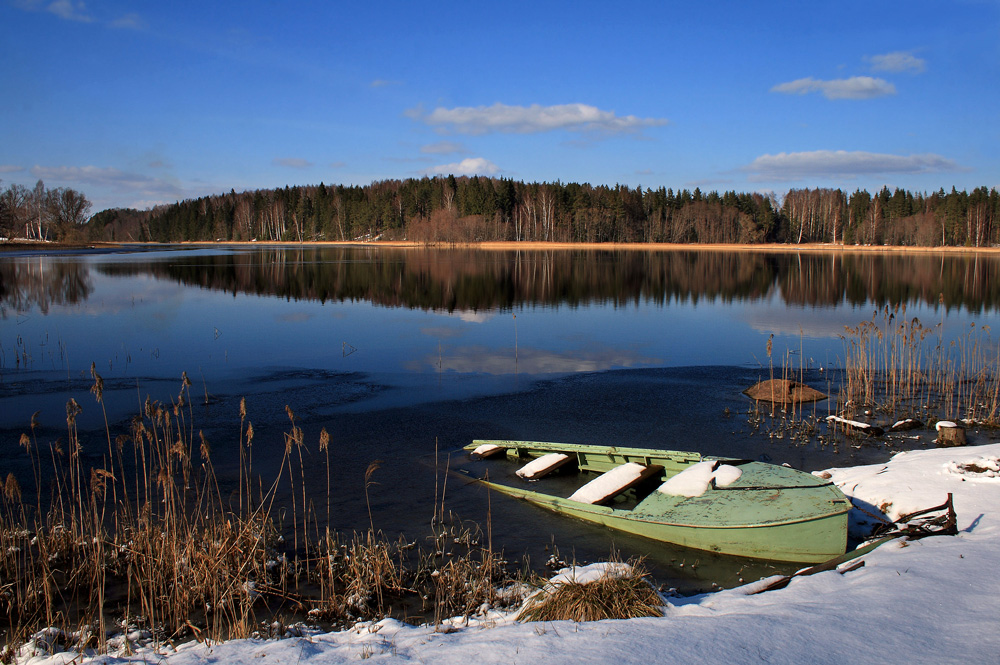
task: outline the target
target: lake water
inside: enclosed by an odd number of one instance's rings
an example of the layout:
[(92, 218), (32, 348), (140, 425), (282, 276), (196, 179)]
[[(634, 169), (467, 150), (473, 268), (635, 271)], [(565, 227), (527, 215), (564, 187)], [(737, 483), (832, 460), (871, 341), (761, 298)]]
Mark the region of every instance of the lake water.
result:
[[(1000, 327), (1000, 257), (974, 254), (776, 253), (700, 251), (487, 251), (452, 249), (242, 247), (126, 248), (116, 252), (0, 253), (0, 475), (15, 471), (30, 490), (30, 466), (17, 442), (38, 411), (40, 440), (65, 437), (65, 404), (71, 396), (84, 408), (78, 421), (84, 441), (93, 440), (97, 463), (105, 436), (103, 410), (89, 393), (91, 362), (103, 376), (111, 433), (125, 433), (147, 395), (167, 403), (179, 393), (183, 371), (193, 382), (195, 428), (207, 436), (221, 474), (237, 452), (240, 398), (245, 398), (262, 467), (280, 458), (289, 423), (284, 406), (292, 408), (314, 453), (321, 428), (329, 430), (334, 466), (333, 527), (346, 531), (368, 528), (363, 475), (372, 460), (382, 461), (369, 492), (375, 527), (419, 537), (428, 527), (445, 454), (481, 437), (657, 447), (767, 460), (807, 469), (885, 460), (892, 451), (927, 441), (895, 440), (837, 446), (767, 437), (748, 423), (745, 389), (768, 374), (767, 342), (773, 334), (772, 358), (801, 365), (809, 382), (823, 390), (844, 357), (843, 333), (888, 305), (919, 319), (946, 340), (961, 338), (972, 325)], [(742, 575), (704, 555), (693, 555), (549, 515), (524, 504), (492, 497), (491, 511), (480, 487), (451, 478), (445, 506), (467, 520), (491, 520), (494, 536), (512, 555), (544, 560), (553, 542), (564, 557), (602, 558), (614, 547), (625, 555), (642, 554), (682, 588), (696, 588), (713, 576), (725, 585)], [(306, 471), (325, 481), (326, 466), (316, 456)], [(687, 574), (694, 559), (702, 570), (693, 581)], [(823, 416), (832, 406), (823, 401), (815, 407)]]

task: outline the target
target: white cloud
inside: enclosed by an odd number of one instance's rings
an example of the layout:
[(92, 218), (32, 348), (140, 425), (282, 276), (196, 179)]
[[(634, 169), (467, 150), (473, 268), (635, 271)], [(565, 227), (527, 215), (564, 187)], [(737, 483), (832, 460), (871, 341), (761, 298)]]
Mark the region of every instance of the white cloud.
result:
[(491, 106), (445, 108), (439, 107), (426, 115), (419, 107), (408, 111), (407, 115), (426, 124), (459, 133), (467, 134), (504, 133), (535, 133), (559, 130), (616, 133), (638, 132), (647, 127), (666, 125), (667, 119), (651, 118), (639, 118), (635, 116), (619, 116), (613, 111), (606, 111), (584, 104), (514, 106), (497, 103)]
[(907, 174), (958, 171), (963, 169), (950, 159), (934, 154), (900, 155), (875, 153), (860, 151), (835, 151), (822, 150), (807, 152), (768, 154), (759, 157), (741, 170), (751, 173), (752, 181), (777, 180), (796, 180), (808, 177), (845, 177), (850, 178), (861, 175), (890, 174)]
[(390, 80), (380, 79), (376, 79), (371, 82), (370, 87), (374, 88), (394, 86), (401, 85), (401, 81)]
[(341, 169), (347, 166), (346, 162), (342, 161), (336, 161), (328, 164), (328, 167), (334, 169)]
[(164, 205), (168, 205), (174, 202), (161, 199), (155, 199), (149, 200), (141, 199), (130, 202), (127, 207), (138, 210), (145, 210), (152, 209), (158, 206)]
[(116, 28), (138, 30), (144, 29), (146, 25), (145, 21), (136, 13), (128, 13), (115, 20), (110, 23), (110, 26)]
[(164, 181), (139, 174), (124, 172), (112, 167), (103, 168), (94, 166), (77, 167), (73, 166), (45, 167), (36, 165), (29, 170), (33, 176), (42, 179), (48, 179), (63, 182), (79, 182), (92, 185), (117, 187), (122, 188), (134, 188)]
[(298, 158), (274, 158), (272, 161), (273, 165), (299, 169), (311, 168), (314, 164), (304, 159)]
[(500, 169), (493, 163), (481, 157), (464, 159), (460, 162), (441, 165), (432, 167), (422, 172), (427, 175), (494, 175), (500, 172)]
[(0, 173), (12, 173), (22, 171), (24, 170), (24, 167), (19, 166), (15, 165), (0, 165)]
[[(83, 187), (108, 190), (120, 195), (127, 195), (137, 201), (155, 204), (180, 200), (185, 198), (185, 193), (177, 183), (163, 178), (155, 178), (135, 173), (124, 172), (111, 167), (105, 168), (90, 166), (79, 167), (71, 166), (45, 167), (36, 165), (30, 169), (31, 176), (46, 181), (50, 185), (54, 182), (59, 184), (68, 183)], [(91, 190), (82, 192), (93, 200), (96, 208), (103, 203), (99, 194), (95, 195)], [(117, 195), (116, 199), (123, 198)]]
[(380, 158), (387, 162), (404, 164), (423, 163), (428, 163), (434, 160), (432, 158), (423, 156), (417, 157), (409, 156), (405, 157), (385, 156)]
[(865, 60), (869, 62), (873, 71), (900, 72), (909, 71), (915, 73), (922, 73), (926, 69), (926, 64), (925, 60), (916, 57), (910, 52), (900, 51), (866, 57)]
[[(81, 0), (54, 0), (50, 2), (46, 0), (11, 0), (11, 4), (25, 11), (44, 11), (65, 20), (87, 23), (95, 22), (95, 18), (88, 12), (86, 4)], [(117, 19), (110, 21), (101, 18), (100, 22), (115, 28), (140, 30), (146, 28), (146, 24), (139, 14), (133, 12), (124, 14)]]
[(820, 80), (809, 77), (777, 85), (771, 88), (771, 92), (802, 95), (814, 92), (820, 92), (828, 99), (867, 99), (896, 94), (895, 86), (883, 79), (866, 76), (855, 76), (846, 79)]
[(86, 13), (86, 8), (84, 2), (80, 1), (74, 2), (70, 0), (55, 0), (45, 9), (50, 13), (54, 14), (66, 20), (70, 20), (82, 22), (92, 22), (93, 18)]
[(440, 141), (438, 142), (422, 146), (419, 152), (426, 154), (459, 154), (467, 152), (465, 147), (460, 143), (448, 141)]

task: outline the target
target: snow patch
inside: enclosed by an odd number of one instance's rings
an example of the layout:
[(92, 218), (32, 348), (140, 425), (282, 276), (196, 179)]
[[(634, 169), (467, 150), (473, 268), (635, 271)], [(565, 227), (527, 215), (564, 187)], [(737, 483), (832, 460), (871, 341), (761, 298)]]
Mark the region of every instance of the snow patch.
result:
[(639, 479), (647, 467), (634, 462), (628, 462), (606, 472), (581, 487), (568, 498), (572, 500), (592, 504), (604, 499), (617, 490), (618, 491)]
[(571, 566), (558, 570), (556, 575), (548, 581), (548, 585), (554, 586), (559, 584), (568, 583), (586, 584), (598, 581), (605, 578), (618, 579), (628, 577), (632, 572), (632, 566), (621, 562), (602, 562), (581, 566)]
[(695, 497), (703, 495), (708, 489), (714, 480), (717, 486), (728, 486), (740, 478), (742, 472), (739, 468), (729, 465), (721, 464), (717, 461), (707, 460), (697, 463), (672, 477), (665, 482), (658, 488), (659, 492), (673, 496)]
[(516, 471), (516, 475), (525, 479), (532, 479), (541, 477), (552, 471), (568, 461), (570, 456), (562, 453), (550, 453), (537, 458), (528, 463)]
[(486, 458), (495, 454), (504, 449), (500, 446), (495, 444), (482, 444), (472, 451), (471, 455), (474, 457)]
[(873, 428), (870, 424), (841, 417), (834, 415), (830, 415), (825, 418), (828, 422), (841, 424), (858, 430), (867, 431)]
[(1000, 457), (993, 457), (984, 456), (962, 462), (952, 461), (945, 464), (945, 468), (946, 472), (960, 476), (965, 480), (973, 480), (1000, 481)]

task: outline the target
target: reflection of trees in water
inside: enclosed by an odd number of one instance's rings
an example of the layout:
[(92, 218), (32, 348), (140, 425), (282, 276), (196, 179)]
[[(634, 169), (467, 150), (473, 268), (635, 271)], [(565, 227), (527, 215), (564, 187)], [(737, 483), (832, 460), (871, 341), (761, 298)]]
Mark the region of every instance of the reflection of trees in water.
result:
[(1000, 257), (992, 255), (893, 254), (885, 255), (859, 253), (855, 254), (824, 254), (795, 258), (795, 264), (782, 272), (780, 286), (784, 302), (807, 305), (826, 305), (844, 302), (856, 305), (871, 303), (936, 305), (943, 302), (946, 308), (966, 307), (970, 312), (995, 311), (1000, 305)]
[(450, 311), (508, 309), (516, 305), (574, 306), (597, 303), (622, 305), (634, 302), (667, 303), (675, 300), (696, 302), (700, 300), (755, 301), (775, 293), (787, 303), (814, 306), (877, 303), (921, 303), (936, 305), (941, 298), (947, 307), (963, 306), (974, 312), (995, 309), (1000, 302), (999, 257), (978, 255), (823, 253), (778, 253), (707, 251), (602, 251), (578, 250), (503, 251), (370, 248), (320, 248), (292, 249), (260, 248), (249, 252), (187, 257), (179, 264), (162, 261), (107, 264), (98, 269), (109, 275), (149, 274), (187, 284), (224, 291), (322, 301), (367, 301), (382, 305)]
[(93, 290), (88, 266), (79, 262), (51, 260), (46, 258), (9, 261), (0, 261), (0, 316), (6, 318), (9, 309), (15, 312), (27, 312), (36, 307), (43, 314), (47, 314), (51, 306), (73, 304), (85, 301)]
[[(972, 312), (993, 311), (1000, 305), (1000, 257), (979, 255), (832, 253), (778, 253), (706, 251), (509, 251), (361, 248), (280, 249), (262, 248), (248, 252), (184, 257), (182, 261), (134, 261), (99, 265), (98, 270), (109, 275), (151, 274), (159, 278), (221, 291), (320, 301), (367, 301), (386, 306), (455, 311), (508, 309), (517, 305), (575, 306), (600, 303), (619, 305), (642, 302), (664, 304), (673, 301), (755, 301), (776, 293), (785, 303), (815, 306), (876, 303), (943, 304), (948, 308), (964, 306)], [(22, 312), (37, 308), (43, 315), (52, 306), (86, 301), (93, 289), (88, 264), (49, 258), (0, 262), (0, 310)]]

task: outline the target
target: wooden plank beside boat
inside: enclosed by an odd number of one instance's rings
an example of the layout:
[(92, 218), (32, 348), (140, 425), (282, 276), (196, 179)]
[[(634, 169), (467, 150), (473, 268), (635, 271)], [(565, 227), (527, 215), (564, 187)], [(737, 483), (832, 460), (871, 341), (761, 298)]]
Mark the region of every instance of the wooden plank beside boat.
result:
[(811, 563), (821, 562), (845, 553), (847, 544), (847, 515), (851, 504), (833, 483), (795, 469), (752, 461), (703, 457), (698, 453), (650, 449), (520, 441), (477, 441), (466, 450), (488, 443), (504, 448), (509, 459), (524, 459), (559, 452), (573, 456), (580, 471), (600, 474), (632, 461), (645, 467), (663, 467), (657, 481), (665, 481), (703, 461), (714, 460), (739, 467), (738, 480), (724, 487), (712, 484), (701, 496), (674, 496), (655, 489), (638, 495), (635, 507), (625, 508), (587, 503), (531, 490), (526, 482), (516, 479), (510, 484), (482, 481), (499, 492), (525, 500), (555, 512), (660, 541), (723, 554), (780, 561)]

